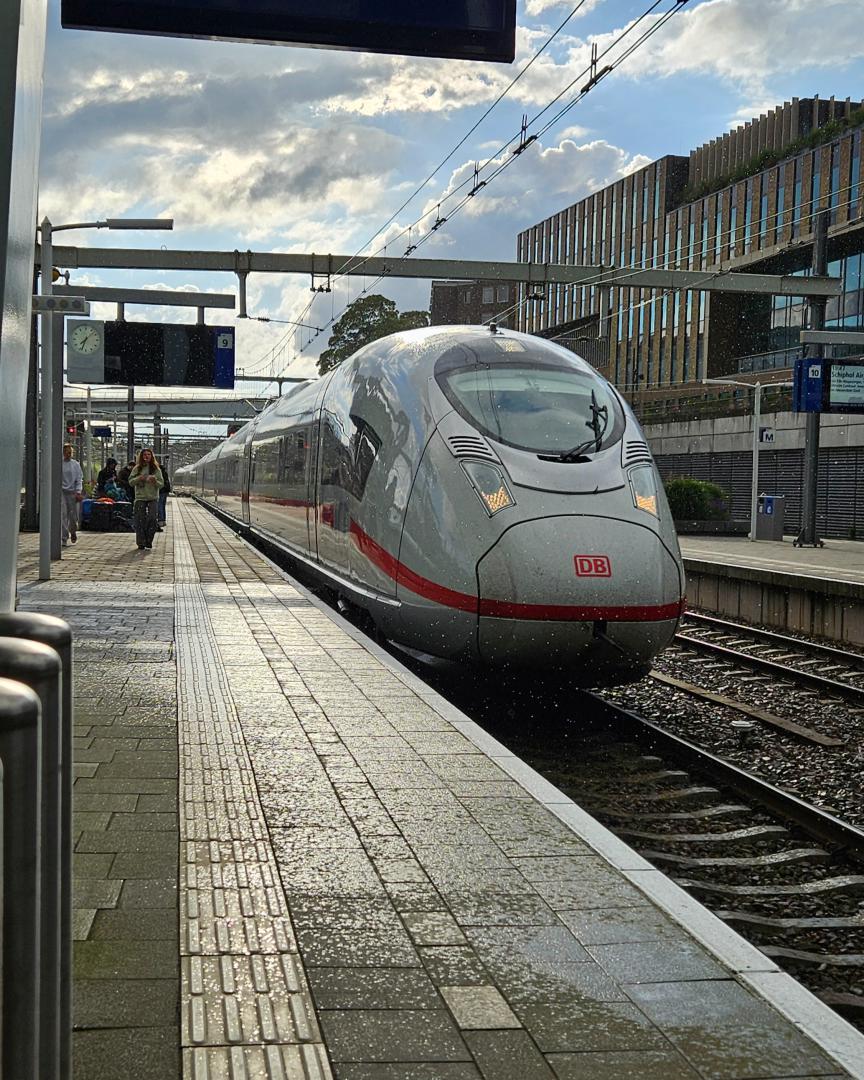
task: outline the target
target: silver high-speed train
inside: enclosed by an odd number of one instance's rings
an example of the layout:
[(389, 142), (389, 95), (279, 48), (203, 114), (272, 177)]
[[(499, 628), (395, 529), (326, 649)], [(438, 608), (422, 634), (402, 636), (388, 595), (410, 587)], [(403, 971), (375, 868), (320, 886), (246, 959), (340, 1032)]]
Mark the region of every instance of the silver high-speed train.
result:
[(579, 686), (609, 685), (638, 678), (671, 639), (683, 608), (684, 575), (673, 522), (645, 438), (625, 401), (580, 357), (543, 339), (489, 327), (447, 326), (399, 333), (367, 345), (325, 377), (290, 391), (193, 466), (176, 470), (175, 490), (197, 496), (304, 564), (348, 602), (367, 610), (384, 636), (414, 650), (452, 660), (565, 668)]

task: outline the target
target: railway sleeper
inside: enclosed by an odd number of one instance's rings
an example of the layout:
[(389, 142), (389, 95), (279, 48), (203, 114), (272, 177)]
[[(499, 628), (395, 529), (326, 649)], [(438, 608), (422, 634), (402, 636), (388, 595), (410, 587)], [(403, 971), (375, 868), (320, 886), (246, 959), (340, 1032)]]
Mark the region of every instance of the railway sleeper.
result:
[(753, 814), (752, 807), (739, 804), (724, 804), (716, 806), (686, 811), (669, 811), (664, 813), (625, 811), (618, 807), (597, 807), (591, 811), (596, 815), (618, 820), (665, 821), (673, 821), (696, 820), (710, 818)]
[(780, 936), (790, 931), (839, 930), (864, 930), (864, 916), (854, 917), (811, 916), (805, 917), (771, 917), (749, 912), (730, 910), (718, 910), (714, 914), (729, 924), (758, 930), (761, 936)]
[(738, 857), (693, 857), (657, 851), (642, 850), (641, 855), (652, 862), (664, 862), (683, 867), (719, 867), (723, 866), (760, 868), (790, 864), (824, 864), (830, 862), (831, 856), (822, 849), (799, 848), (787, 851), (767, 854)]
[(864, 1015), (864, 997), (847, 992), (817, 991), (816, 996), (826, 1004), (843, 1014), (847, 1015), (860, 1021)]
[(788, 836), (788, 828), (778, 825), (760, 825), (746, 828), (729, 830), (724, 832), (710, 833), (660, 833), (649, 831), (622, 829), (617, 830), (618, 836), (662, 842), (705, 844), (733, 842), (744, 840), (784, 836)]
[(782, 946), (760, 946), (761, 951), (771, 958), (784, 960), (786, 964), (810, 967), (819, 967), (826, 966), (833, 967), (864, 968), (864, 954), (830, 954), (794, 949)]
[(700, 880), (673, 878), (680, 887), (701, 893), (711, 893), (723, 895), (752, 897), (775, 896), (803, 896), (839, 894), (856, 895), (864, 893), (864, 876), (854, 875), (845, 875), (790, 885), (728, 885)]

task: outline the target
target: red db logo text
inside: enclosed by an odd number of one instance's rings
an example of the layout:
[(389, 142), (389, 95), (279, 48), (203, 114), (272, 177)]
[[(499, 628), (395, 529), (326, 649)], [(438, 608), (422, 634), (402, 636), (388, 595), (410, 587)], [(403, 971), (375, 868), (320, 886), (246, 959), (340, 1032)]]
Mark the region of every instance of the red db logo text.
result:
[(576, 576), (602, 577), (611, 577), (611, 565), (608, 556), (602, 555), (576, 555), (574, 558)]

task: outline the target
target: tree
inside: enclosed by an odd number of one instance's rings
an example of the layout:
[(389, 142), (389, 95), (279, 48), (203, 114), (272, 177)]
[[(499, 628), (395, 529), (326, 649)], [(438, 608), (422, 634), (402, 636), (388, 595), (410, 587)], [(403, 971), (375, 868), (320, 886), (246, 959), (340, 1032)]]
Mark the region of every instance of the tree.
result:
[(326, 349), (321, 354), (318, 360), (318, 368), (321, 375), (333, 369), (363, 346), (392, 333), (422, 327), (429, 325), (429, 313), (425, 311), (413, 311), (399, 312), (393, 301), (379, 294), (373, 294), (358, 299), (348, 306), (345, 312), (335, 324)]

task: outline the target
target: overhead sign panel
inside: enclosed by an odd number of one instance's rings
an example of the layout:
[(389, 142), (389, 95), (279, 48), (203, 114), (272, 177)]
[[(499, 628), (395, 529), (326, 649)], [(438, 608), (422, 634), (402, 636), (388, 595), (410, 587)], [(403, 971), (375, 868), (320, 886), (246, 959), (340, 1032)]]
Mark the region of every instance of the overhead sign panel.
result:
[(443, 3), (416, 4), (408, 0), (317, 0), (313, 5), (306, 0), (61, 0), (61, 24), (68, 28), (323, 47), (360, 51), (492, 61), (511, 62), (515, 54), (515, 0), (449, 0)]
[(796, 362), (793, 398), (795, 411), (806, 412), (851, 413), (864, 413), (864, 356), (841, 360), (822, 359), (800, 360)]
[(828, 362), (829, 375), (827, 390), (827, 407), (825, 411), (850, 412), (864, 412), (864, 357), (853, 360)]
[(69, 382), (129, 385), (193, 386), (234, 389), (235, 331), (233, 327), (225, 327), (116, 321), (68, 320), (66, 327), (67, 353), (67, 378)]

